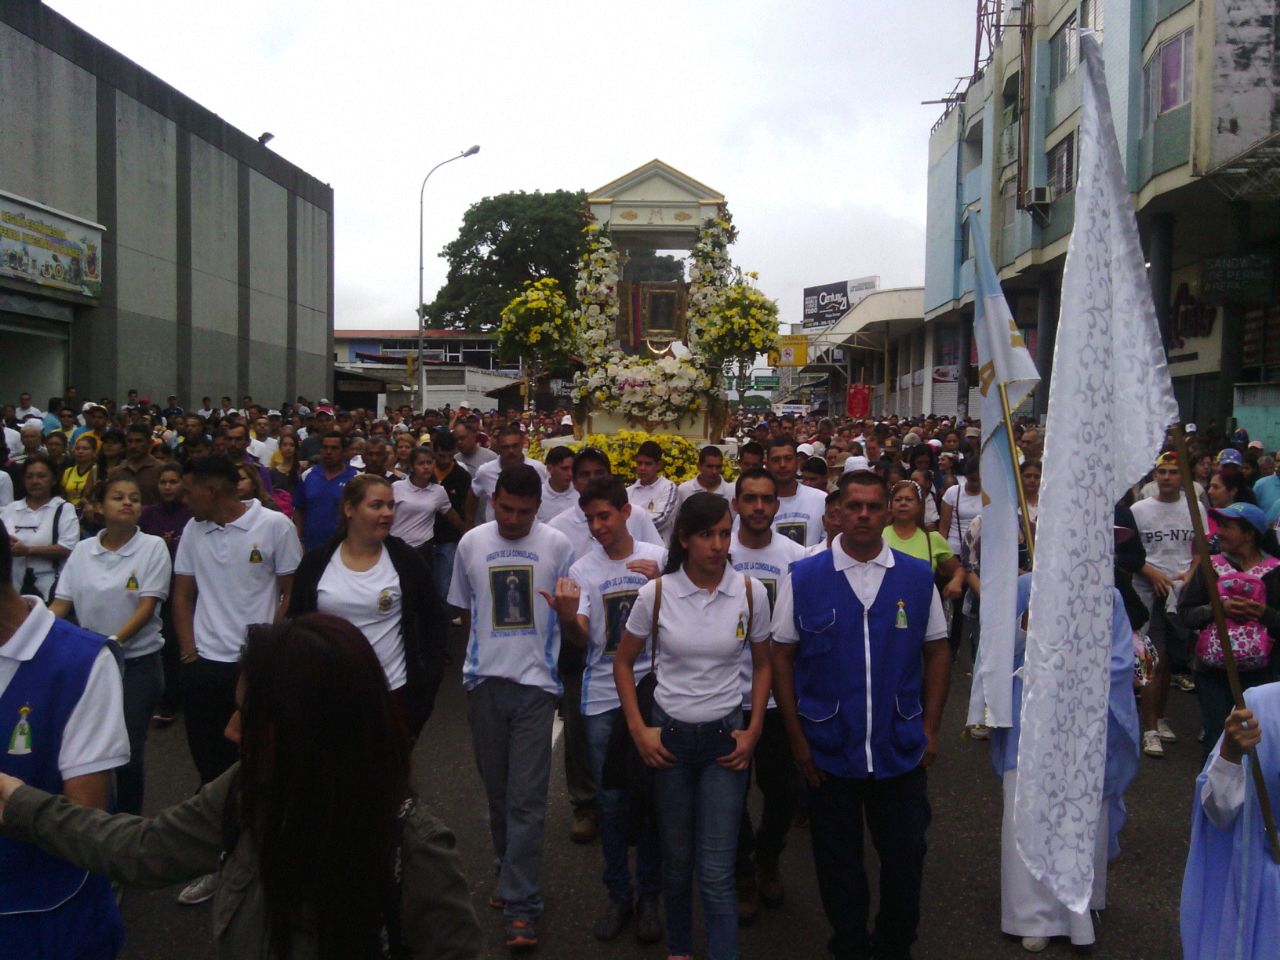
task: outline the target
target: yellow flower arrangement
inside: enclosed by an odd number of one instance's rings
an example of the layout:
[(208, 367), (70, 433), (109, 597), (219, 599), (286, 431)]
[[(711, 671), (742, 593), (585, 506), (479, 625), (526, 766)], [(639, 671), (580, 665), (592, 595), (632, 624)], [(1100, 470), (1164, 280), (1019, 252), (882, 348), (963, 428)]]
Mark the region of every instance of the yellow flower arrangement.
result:
[[(588, 446), (598, 448), (609, 457), (613, 474), (627, 484), (635, 481), (634, 465), (636, 452), (641, 444), (650, 440), (657, 442), (664, 452), (663, 475), (677, 483), (693, 478), (697, 473), (699, 445), (685, 438), (668, 434), (654, 434), (643, 431), (625, 430), (612, 434), (589, 434), (582, 440), (568, 445), (576, 451)], [(528, 455), (539, 460), (544, 459), (546, 451), (536, 439), (529, 445)], [(727, 480), (736, 479), (736, 472), (726, 456), (723, 473)]]
[(567, 300), (556, 278), (545, 277), (535, 281), (526, 281), (524, 290), (510, 301), (503, 310), (497, 332), (500, 350), (508, 357), (529, 356), (544, 368), (564, 363), (571, 354), (575, 337), (572, 319)]

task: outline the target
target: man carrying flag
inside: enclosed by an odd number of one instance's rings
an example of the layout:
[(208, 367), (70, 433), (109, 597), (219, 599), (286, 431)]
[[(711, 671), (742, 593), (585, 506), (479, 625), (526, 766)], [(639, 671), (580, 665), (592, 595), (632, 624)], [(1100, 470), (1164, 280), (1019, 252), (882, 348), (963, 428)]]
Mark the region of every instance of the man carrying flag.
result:
[[(1014, 824), (1017, 852), (1030, 874), (1076, 917), (1104, 904), (1095, 857), (1107, 847), (1098, 838), (1107, 752), (1109, 674), (1115, 609), (1113, 507), (1129, 486), (1148, 471), (1177, 412), (1111, 116), (1100, 49), (1091, 33), (1083, 33), (1080, 46), (1084, 62), (1075, 217), (1062, 283), (1062, 301), (1046, 430), (1046, 450), (1037, 534), (1041, 547), (1032, 574)], [(1072, 924), (1073, 942), (1091, 942), (1093, 930), (1078, 931)]]

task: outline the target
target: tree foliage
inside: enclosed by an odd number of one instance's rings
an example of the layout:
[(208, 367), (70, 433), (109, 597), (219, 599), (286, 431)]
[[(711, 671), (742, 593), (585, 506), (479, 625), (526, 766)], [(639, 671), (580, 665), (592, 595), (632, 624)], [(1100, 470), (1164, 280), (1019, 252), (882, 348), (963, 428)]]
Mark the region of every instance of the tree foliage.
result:
[(503, 308), (523, 290), (525, 282), (554, 277), (572, 300), (581, 232), (586, 221), (585, 192), (560, 190), (553, 192), (513, 192), (485, 198), (472, 205), (465, 214), (458, 237), (442, 250), (450, 265), (446, 283), (425, 310), (431, 327), (484, 332), (496, 330)]

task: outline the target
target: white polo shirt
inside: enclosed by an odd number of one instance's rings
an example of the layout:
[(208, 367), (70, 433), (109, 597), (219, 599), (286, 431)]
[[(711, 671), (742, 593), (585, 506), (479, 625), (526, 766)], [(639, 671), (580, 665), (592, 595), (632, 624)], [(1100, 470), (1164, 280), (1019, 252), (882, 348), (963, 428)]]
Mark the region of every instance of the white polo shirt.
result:
[[(149, 597), (162, 601), (169, 596), (172, 568), (167, 546), (163, 538), (136, 531), (131, 539), (114, 552), (101, 545), (102, 533), (78, 543), (64, 566), (56, 588), (56, 598), (72, 602), (78, 623), (86, 629), (105, 635), (114, 634), (133, 617), (142, 598)], [(158, 652), (163, 646), (160, 606), (157, 602), (149, 621), (123, 645), (122, 652), (127, 660)]]
[(803, 484), (798, 484), (795, 494), (787, 497), (779, 497), (779, 508), (773, 523), (773, 530), (805, 547), (824, 541), (826, 537), (822, 522), (826, 506), (826, 493)]
[[(54, 517), (58, 516), (57, 544), (71, 551), (79, 541), (79, 524), (75, 508), (60, 497), (55, 496), (39, 508), (32, 511), (25, 498), (15, 500), (0, 509), (0, 517), (9, 535), (30, 546), (48, 546), (55, 542), (53, 527)], [(15, 589), (20, 589), (28, 566), (33, 569), (37, 588), (46, 598), (55, 579), (55, 561), (45, 557), (16, 557), (12, 557), (12, 583)], [(62, 507), (60, 515), (57, 510)]]
[(659, 475), (652, 484), (645, 485), (637, 481), (627, 487), (628, 498), (634, 511), (644, 511), (649, 513), (664, 541), (669, 536), (674, 524), (678, 506), (676, 485), (664, 476)]
[[(59, 753), (59, 770), (64, 780), (125, 766), (130, 756), (129, 741), (124, 721), (121, 671), (111, 651), (104, 644), (93, 663), (85, 689), (70, 715), (64, 731)], [(24, 598), (31, 608), (25, 620), (6, 643), (0, 646), (0, 697), (4, 694), (21, 664), (34, 658), (55, 622), (52, 612), (36, 598)], [(0, 749), (4, 748), (16, 717), (0, 717)]]
[[(805, 548), (783, 536), (773, 533), (768, 545), (762, 548), (751, 548), (744, 545), (735, 532), (730, 551), (731, 562), (735, 570), (749, 575), (764, 585), (768, 595), (771, 612), (782, 581), (788, 578), (791, 564), (805, 556)], [(750, 710), (753, 667), (750, 649), (744, 649), (742, 657), (742, 682), (743, 708)], [(771, 692), (767, 703), (770, 710), (777, 707)]]
[(545, 524), (535, 521), (528, 535), (515, 541), (502, 537), (495, 521), (468, 530), (458, 543), (448, 597), (449, 604), (470, 611), (470, 631), (463, 669), (464, 686), (470, 690), (492, 676), (543, 689), (559, 697), (562, 690), (556, 666), (561, 642), (559, 620), (539, 592), (554, 594), (557, 578), (567, 576), (572, 560), (572, 548), (565, 536)]
[[(725, 573), (715, 590), (709, 591), (695, 587), (683, 570), (664, 576), (657, 651), (657, 682), (654, 700), (668, 716), (684, 722), (701, 723), (720, 719), (741, 706), (740, 665), (744, 641), (763, 642), (769, 638), (769, 600), (764, 585), (753, 579), (749, 580), (726, 564)], [(656, 580), (641, 587), (625, 629), (636, 637), (650, 637)], [(748, 619), (747, 581), (752, 588), (752, 616)]]
[[(495, 455), (494, 459), (489, 460), (478, 467), (472, 480), (472, 490), (478, 501), (474, 522), (477, 526), (492, 519), (491, 499), (495, 492), (498, 477), (503, 468), (500, 460)], [(545, 465), (538, 461), (525, 456), (523, 463), (534, 468), (545, 486), (548, 474)]]
[[(843, 572), (852, 590), (864, 607), (869, 608), (874, 602), (884, 578), (885, 571), (895, 565), (893, 550), (882, 540), (880, 553), (869, 562), (854, 560), (842, 547), (842, 533), (834, 540), (830, 549), (835, 570)], [(791, 578), (787, 577), (781, 584), (773, 611), (772, 638), (776, 643), (799, 643), (799, 635), (795, 624), (793, 591)], [(924, 641), (929, 642), (949, 636), (944, 610), (936, 587), (934, 587)]]
[(249, 501), (247, 510), (240, 518), (222, 527), (211, 521), (191, 520), (185, 528), (174, 563), (175, 574), (195, 577), (197, 592), (194, 626), (196, 649), (201, 658), (223, 662), (237, 662), (250, 624), (272, 622), (280, 599), (277, 578), (294, 574), (303, 553), (293, 524), (281, 513), (267, 509), (256, 501)]
[(580, 495), (571, 483), (564, 492), (557, 492), (550, 485), (549, 480), (543, 480), (542, 498), (537, 516), (540, 521), (548, 523), (560, 514), (573, 509), (577, 509)]
[(396, 510), (390, 533), (414, 547), (418, 547), (434, 538), (435, 515), (447, 513), (452, 507), (447, 493), (441, 483), (433, 482), (424, 487), (419, 487), (408, 478), (391, 483)]
[[(575, 562), (587, 554), (595, 543), (590, 533), (589, 526), (585, 515), (579, 507), (575, 507), (556, 516), (548, 525), (566, 536), (569, 540), (573, 550), (573, 558)], [(627, 528), (634, 540), (659, 546), (665, 546), (663, 539), (647, 512), (633, 509), (627, 520)]]
[(399, 576), (392, 563), (387, 549), (383, 547), (378, 561), (367, 571), (353, 571), (343, 562), (341, 548), (335, 550), (319, 582), (317, 590), (317, 611), (340, 616), (362, 632), (377, 656), (386, 676), (389, 689), (396, 690), (407, 682), (402, 623), (403, 600)]
[[(574, 562), (568, 574), (580, 587), (579, 615), (588, 617), (590, 629), (582, 683), (581, 708), (583, 715), (595, 715), (621, 707), (612, 671), (613, 658), (639, 591), (650, 580), (646, 575), (628, 569), (627, 565), (635, 560), (654, 560), (660, 571), (666, 560), (667, 551), (659, 545), (635, 541), (631, 555), (619, 560), (611, 560), (599, 543), (594, 543), (585, 556)], [(649, 673), (649, 657), (647, 648), (636, 661), (634, 666), (636, 681)]]
[(722, 477), (718, 486), (712, 490), (701, 485), (696, 476), (677, 485), (677, 508), (692, 495), (702, 492), (714, 494), (721, 497), (732, 504), (735, 492), (734, 484), (727, 481)]

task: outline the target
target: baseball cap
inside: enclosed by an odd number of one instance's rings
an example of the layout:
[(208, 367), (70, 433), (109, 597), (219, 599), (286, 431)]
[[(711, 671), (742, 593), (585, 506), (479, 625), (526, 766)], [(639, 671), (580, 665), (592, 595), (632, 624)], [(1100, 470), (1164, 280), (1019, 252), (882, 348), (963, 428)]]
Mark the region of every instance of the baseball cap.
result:
[(573, 426), (573, 419), (571, 415), (567, 414), (561, 417), (560, 424), (564, 425)]
[(1265, 533), (1267, 528), (1266, 515), (1262, 509), (1256, 505), (1240, 502), (1230, 504), (1223, 508), (1211, 508), (1207, 513), (1216, 520), (1240, 520), (1246, 522), (1260, 533)]
[(280, 411), (275, 409), (268, 410), (266, 415), (268, 418), (277, 417), (281, 417), (282, 415)]
[(106, 408), (100, 404), (92, 401), (86, 401), (80, 409), (83, 414), (95, 409), (102, 410), (106, 413)]
[(315, 412), (318, 415), (323, 413), (332, 417), (334, 415), (334, 411), (332, 407), (327, 405), (322, 405), (316, 407)]
[(981, 432), (980, 428), (974, 427), (967, 427), (964, 434), (965, 438), (981, 438)]
[(1233, 448), (1225, 448), (1219, 453), (1217, 461), (1219, 465), (1226, 465), (1241, 466), (1243, 462), (1241, 452)]
[(797, 454), (799, 455), (808, 457), (813, 455), (815, 449), (812, 444), (806, 443), (802, 443), (797, 446)]
[(855, 455), (847, 458), (842, 472), (847, 473), (869, 469), (869, 462), (865, 456)]
[(1262, 441), (1258, 440), (1251, 440), (1248, 445), (1248, 449), (1257, 449), (1261, 450), (1264, 449), (1264, 445)]

